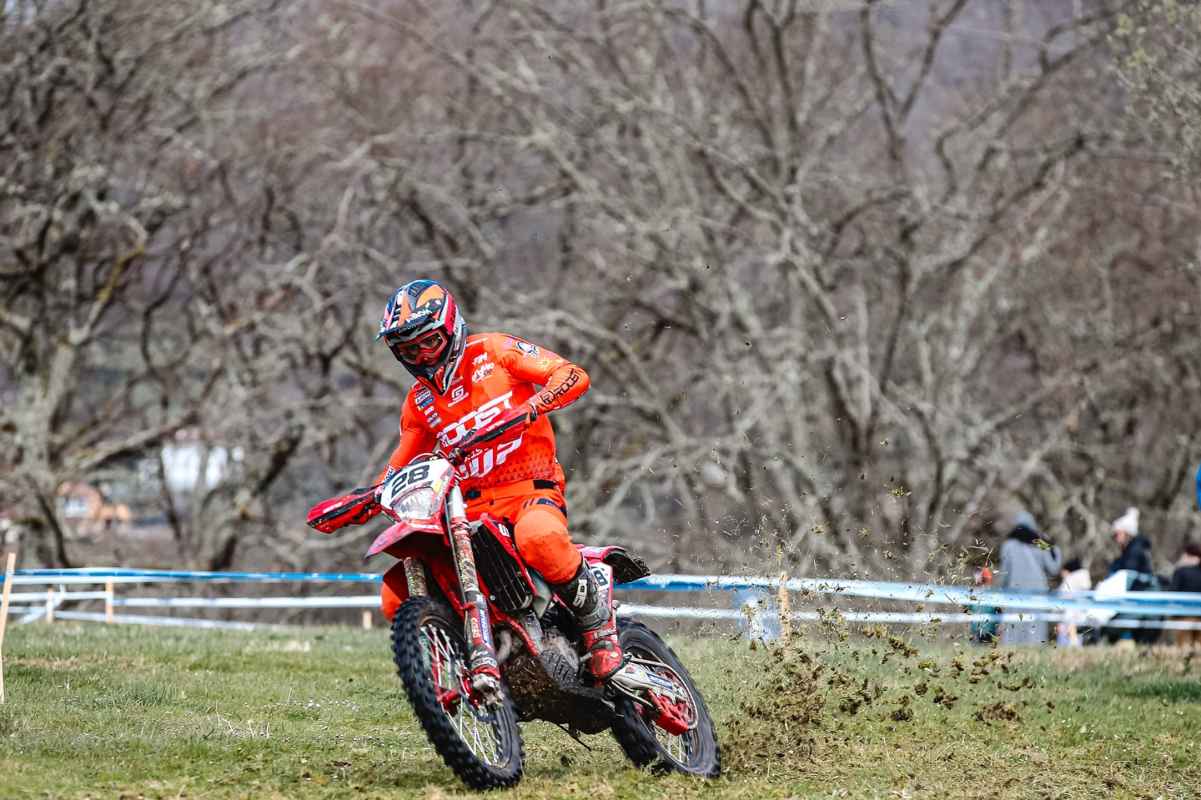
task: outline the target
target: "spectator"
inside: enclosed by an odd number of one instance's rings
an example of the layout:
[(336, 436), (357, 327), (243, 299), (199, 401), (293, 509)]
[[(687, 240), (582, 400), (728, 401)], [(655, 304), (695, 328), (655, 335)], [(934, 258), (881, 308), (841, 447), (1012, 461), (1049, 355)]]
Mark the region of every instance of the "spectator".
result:
[[(1172, 591), (1201, 593), (1201, 544), (1193, 542), (1186, 544), (1171, 579), (1169, 590)], [(1178, 630), (1175, 639), (1177, 645), (1184, 647), (1201, 647), (1201, 630)], [(1177, 619), (1182, 622), (1201, 623), (1201, 618), (1188, 618), (1182, 617)]]
[[(994, 618), (971, 622), (969, 630), (972, 641), (984, 644), (992, 644), (996, 642), (1000, 623)], [(993, 571), (987, 566), (975, 568), (973, 584), (976, 589), (988, 590), (993, 586)], [(970, 605), (967, 611), (972, 614), (982, 614), (996, 615), (1002, 612), (1001, 608), (989, 605)]]
[[(1049, 579), (1055, 576), (1060, 568), (1061, 560), (1059, 549), (1044, 535), (1040, 532), (1034, 519), (1028, 512), (1022, 511), (1015, 516), (1013, 528), (1001, 548), (1001, 566), (999, 589), (1046, 593), (1049, 589)], [(1021, 644), (1037, 644), (1046, 642), (1048, 637), (1047, 623), (1031, 621), (1003, 624), (1001, 631), (1001, 643), (1006, 645)], [(1019, 609), (1017, 613), (1032, 613)]]
[[(1091, 574), (1082, 565), (1080, 558), (1073, 558), (1063, 564), (1060, 571), (1059, 593), (1073, 593), (1089, 591), (1092, 587)], [(1070, 609), (1063, 612), (1063, 620), (1057, 624), (1057, 645), (1063, 647), (1080, 647), (1083, 643), (1079, 628), (1086, 619), (1085, 613), (1075, 609)]]
[[(1135, 573), (1127, 586), (1129, 591), (1159, 590), (1161, 584), (1154, 572), (1151, 555), (1151, 541), (1139, 530), (1139, 509), (1129, 506), (1124, 514), (1112, 522), (1113, 537), (1121, 551), (1119, 555), (1109, 566), (1108, 576), (1125, 569)], [(1102, 632), (1105, 638), (1111, 643), (1130, 645), (1135, 643), (1152, 644), (1159, 638), (1160, 632), (1159, 628), (1142, 628), (1136, 629), (1113, 627), (1105, 627)], [(1112, 620), (1126, 620), (1131, 618), (1120, 614)], [(1154, 622), (1155, 618), (1136, 617), (1146, 622)]]
[[(1112, 523), (1113, 537), (1121, 551), (1119, 556), (1110, 564), (1108, 574), (1111, 575), (1120, 570), (1131, 570), (1139, 574), (1135, 582), (1153, 580), (1154, 572), (1151, 557), (1151, 541), (1139, 532), (1139, 509), (1130, 506), (1124, 514)], [(1148, 588), (1131, 586), (1131, 589)]]

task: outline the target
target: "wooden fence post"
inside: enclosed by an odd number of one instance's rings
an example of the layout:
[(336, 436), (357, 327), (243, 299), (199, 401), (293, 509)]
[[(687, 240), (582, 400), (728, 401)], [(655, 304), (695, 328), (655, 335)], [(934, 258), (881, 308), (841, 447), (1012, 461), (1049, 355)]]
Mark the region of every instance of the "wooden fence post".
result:
[(54, 607), (55, 593), (53, 587), (48, 587), (46, 594), (45, 621), (48, 623), (54, 623)]
[(0, 590), (0, 704), (5, 703), (5, 695), (3, 671), (3, 644), (8, 615), (11, 585), (15, 566), (16, 553), (8, 553), (5, 562), (3, 586)]
[(114, 620), (114, 609), (113, 605), (114, 593), (114, 582), (110, 579), (105, 582), (105, 622), (111, 624)]
[(790, 594), (786, 585), (788, 578), (787, 573), (781, 573), (778, 591), (777, 604), (780, 622), (780, 635), (781, 645), (785, 647), (789, 646), (791, 634)]
[(362, 627), (365, 629), (371, 629), (373, 626), (373, 616), (371, 610), (363, 610), (361, 620), (362, 618)]

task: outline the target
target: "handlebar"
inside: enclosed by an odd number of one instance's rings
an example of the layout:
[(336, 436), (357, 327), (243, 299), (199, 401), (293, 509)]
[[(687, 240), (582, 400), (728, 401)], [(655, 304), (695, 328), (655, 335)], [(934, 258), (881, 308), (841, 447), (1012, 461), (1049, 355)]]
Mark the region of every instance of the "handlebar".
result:
[(495, 440), (519, 427), (525, 427), (530, 423), (528, 414), (501, 423), (496, 426), (479, 431), (449, 448), (438, 448), (434, 451), (456, 464), (463, 459), (466, 455), (479, 446)]

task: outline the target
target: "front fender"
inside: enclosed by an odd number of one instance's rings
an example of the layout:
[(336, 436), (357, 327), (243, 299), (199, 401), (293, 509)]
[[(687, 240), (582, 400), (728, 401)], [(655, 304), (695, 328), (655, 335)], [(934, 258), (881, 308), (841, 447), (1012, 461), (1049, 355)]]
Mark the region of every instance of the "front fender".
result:
[(440, 536), (444, 535), (440, 526), (433, 524), (417, 524), (410, 521), (402, 521), (394, 524), (386, 529), (375, 539), (362, 560), (366, 561), (378, 554), (396, 546), (408, 537), (419, 534)]

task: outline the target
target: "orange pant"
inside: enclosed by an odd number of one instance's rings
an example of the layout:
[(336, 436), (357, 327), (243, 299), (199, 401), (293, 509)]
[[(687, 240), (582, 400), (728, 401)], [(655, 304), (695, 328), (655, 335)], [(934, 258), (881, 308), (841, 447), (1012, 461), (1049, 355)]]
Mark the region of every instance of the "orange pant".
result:
[[(550, 583), (564, 583), (574, 576), (582, 560), (568, 533), (563, 493), (557, 489), (530, 489), (529, 481), (480, 491), (479, 495), (467, 501), (467, 517), (473, 521), (486, 513), (493, 518), (506, 520), (512, 527), (518, 551), (525, 563), (536, 570)], [(381, 592), (381, 608), (386, 618), (391, 619), (407, 594), (402, 563), (397, 563), (385, 574)]]
[(482, 490), (480, 498), (469, 501), (467, 509), (469, 519), (475, 519), (485, 513), (496, 519), (503, 519), (512, 524), (517, 549), (525, 563), (535, 569), (550, 583), (564, 583), (574, 576), (581, 563), (580, 553), (572, 543), (567, 528), (564, 496), (558, 489), (538, 489), (530, 493), (505, 496), (505, 486), (494, 490)]

